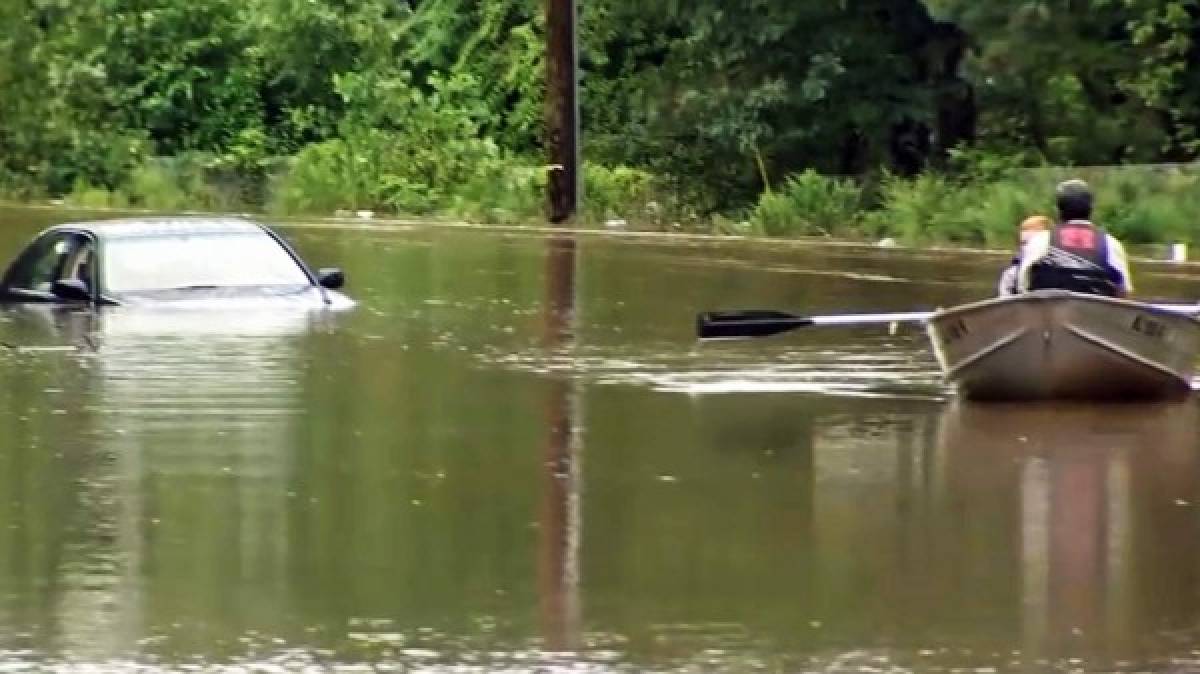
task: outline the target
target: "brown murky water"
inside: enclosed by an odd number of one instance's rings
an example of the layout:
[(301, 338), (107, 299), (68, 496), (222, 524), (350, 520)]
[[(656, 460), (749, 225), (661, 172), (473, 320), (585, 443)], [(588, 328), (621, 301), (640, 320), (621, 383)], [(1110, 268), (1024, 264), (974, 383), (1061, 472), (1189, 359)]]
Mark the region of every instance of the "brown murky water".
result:
[[(0, 668), (288, 671), (344, 668), (431, 671), (1130, 671), (1200, 669), (1200, 412), (1195, 401), (1158, 405), (972, 405), (959, 402), (942, 386), (922, 333), (912, 329), (812, 329), (763, 340), (696, 345), (691, 332), (697, 310), (757, 307), (816, 313), (935, 308), (988, 295), (1003, 257), (975, 254), (597, 235), (553, 237), (533, 232), (285, 223), (283, 231), (315, 266), (343, 265), (360, 308), (348, 315), (7, 311), (0, 318), (0, 536)], [(1200, 296), (1200, 269), (1144, 263), (1136, 268), (1144, 294), (1163, 299)], [(84, 216), (61, 211), (0, 210), (0, 255), (6, 258), (41, 225)]]

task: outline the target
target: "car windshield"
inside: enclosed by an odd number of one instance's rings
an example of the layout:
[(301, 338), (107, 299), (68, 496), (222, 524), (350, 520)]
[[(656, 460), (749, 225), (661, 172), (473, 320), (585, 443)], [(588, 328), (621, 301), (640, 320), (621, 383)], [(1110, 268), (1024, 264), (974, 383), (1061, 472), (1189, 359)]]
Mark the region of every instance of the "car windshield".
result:
[(292, 256), (276, 241), (265, 232), (229, 233), (115, 238), (105, 242), (102, 264), (103, 286), (108, 292), (131, 292), (182, 288), (271, 285), (310, 285), (310, 280)]

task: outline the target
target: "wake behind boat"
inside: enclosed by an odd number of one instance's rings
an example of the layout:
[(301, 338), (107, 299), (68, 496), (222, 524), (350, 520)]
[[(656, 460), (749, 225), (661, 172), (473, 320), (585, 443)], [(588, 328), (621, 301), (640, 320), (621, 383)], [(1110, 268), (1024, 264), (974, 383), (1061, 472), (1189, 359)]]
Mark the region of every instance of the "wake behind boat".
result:
[(988, 300), (936, 312), (926, 325), (938, 361), (948, 381), (969, 398), (1027, 400), (1057, 398), (1118, 399), (1156, 399), (1182, 396), (1190, 392), (1195, 362), (1200, 346), (1200, 323), (1190, 313), (1138, 302), (1059, 290), (1043, 290)]
[(1200, 344), (1200, 306), (1151, 304), (1060, 290), (1042, 290), (976, 302), (934, 312), (801, 316), (767, 310), (702, 313), (697, 319), (697, 335), (704, 340), (765, 336), (803, 327), (840, 326), (918, 322), (924, 324), (945, 378), (965, 397), (976, 399), (1032, 400), (1058, 398), (1093, 399), (1164, 399), (1188, 395)]

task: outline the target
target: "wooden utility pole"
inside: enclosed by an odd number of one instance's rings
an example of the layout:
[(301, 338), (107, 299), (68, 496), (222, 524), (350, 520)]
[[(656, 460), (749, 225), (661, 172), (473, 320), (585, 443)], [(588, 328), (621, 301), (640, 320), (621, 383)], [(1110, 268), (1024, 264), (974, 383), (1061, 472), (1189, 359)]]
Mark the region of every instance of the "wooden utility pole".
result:
[(548, 152), (547, 197), (547, 216), (550, 222), (557, 224), (566, 222), (576, 216), (580, 194), (579, 171), (579, 132), (577, 54), (577, 21), (576, 0), (545, 0), (547, 30), (546, 81), (546, 139)]

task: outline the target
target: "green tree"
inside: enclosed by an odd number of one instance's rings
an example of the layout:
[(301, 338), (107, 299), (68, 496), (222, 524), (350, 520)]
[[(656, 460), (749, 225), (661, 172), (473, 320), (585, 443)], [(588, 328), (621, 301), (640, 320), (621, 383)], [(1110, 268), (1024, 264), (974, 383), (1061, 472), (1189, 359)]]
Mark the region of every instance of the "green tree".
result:
[(466, 0), (427, 0), (418, 5), (411, 19), (403, 24), (407, 41), (402, 64), (421, 83), (431, 77), (441, 80), (454, 76), (467, 76), (477, 83), (477, 96), (489, 112), (480, 121), (480, 131), (516, 153), (531, 154), (539, 151), (543, 120), (545, 39), (542, 0), (495, 0), (483, 3)]
[(1095, 0), (1091, 2), (1054, 2), (982, 3), (965, 0), (928, 0), (938, 15), (956, 23), (971, 35), (972, 49), (967, 69), (979, 95), (981, 142), (1003, 153), (1030, 147), (1051, 163), (1103, 164), (1188, 158), (1194, 154), (1196, 102), (1187, 85), (1196, 61), (1192, 41), (1197, 25), (1195, 0)]
[(918, 0), (870, 0), (853, 4), (754, 0), (733, 7), (715, 0), (685, 0), (653, 6), (614, 0), (591, 13), (623, 29), (588, 26), (602, 58), (597, 70), (637, 81), (636, 87), (589, 82), (589, 92), (623, 92), (628, 107), (614, 112), (607, 109), (602, 132), (607, 153), (622, 159), (613, 136), (624, 136), (625, 157), (642, 159), (655, 170), (695, 184), (692, 200), (714, 209), (742, 203), (784, 175), (810, 167), (830, 173), (861, 174), (882, 166), (913, 174), (974, 133), (971, 89), (956, 75), (966, 38), (952, 25), (934, 20)]

